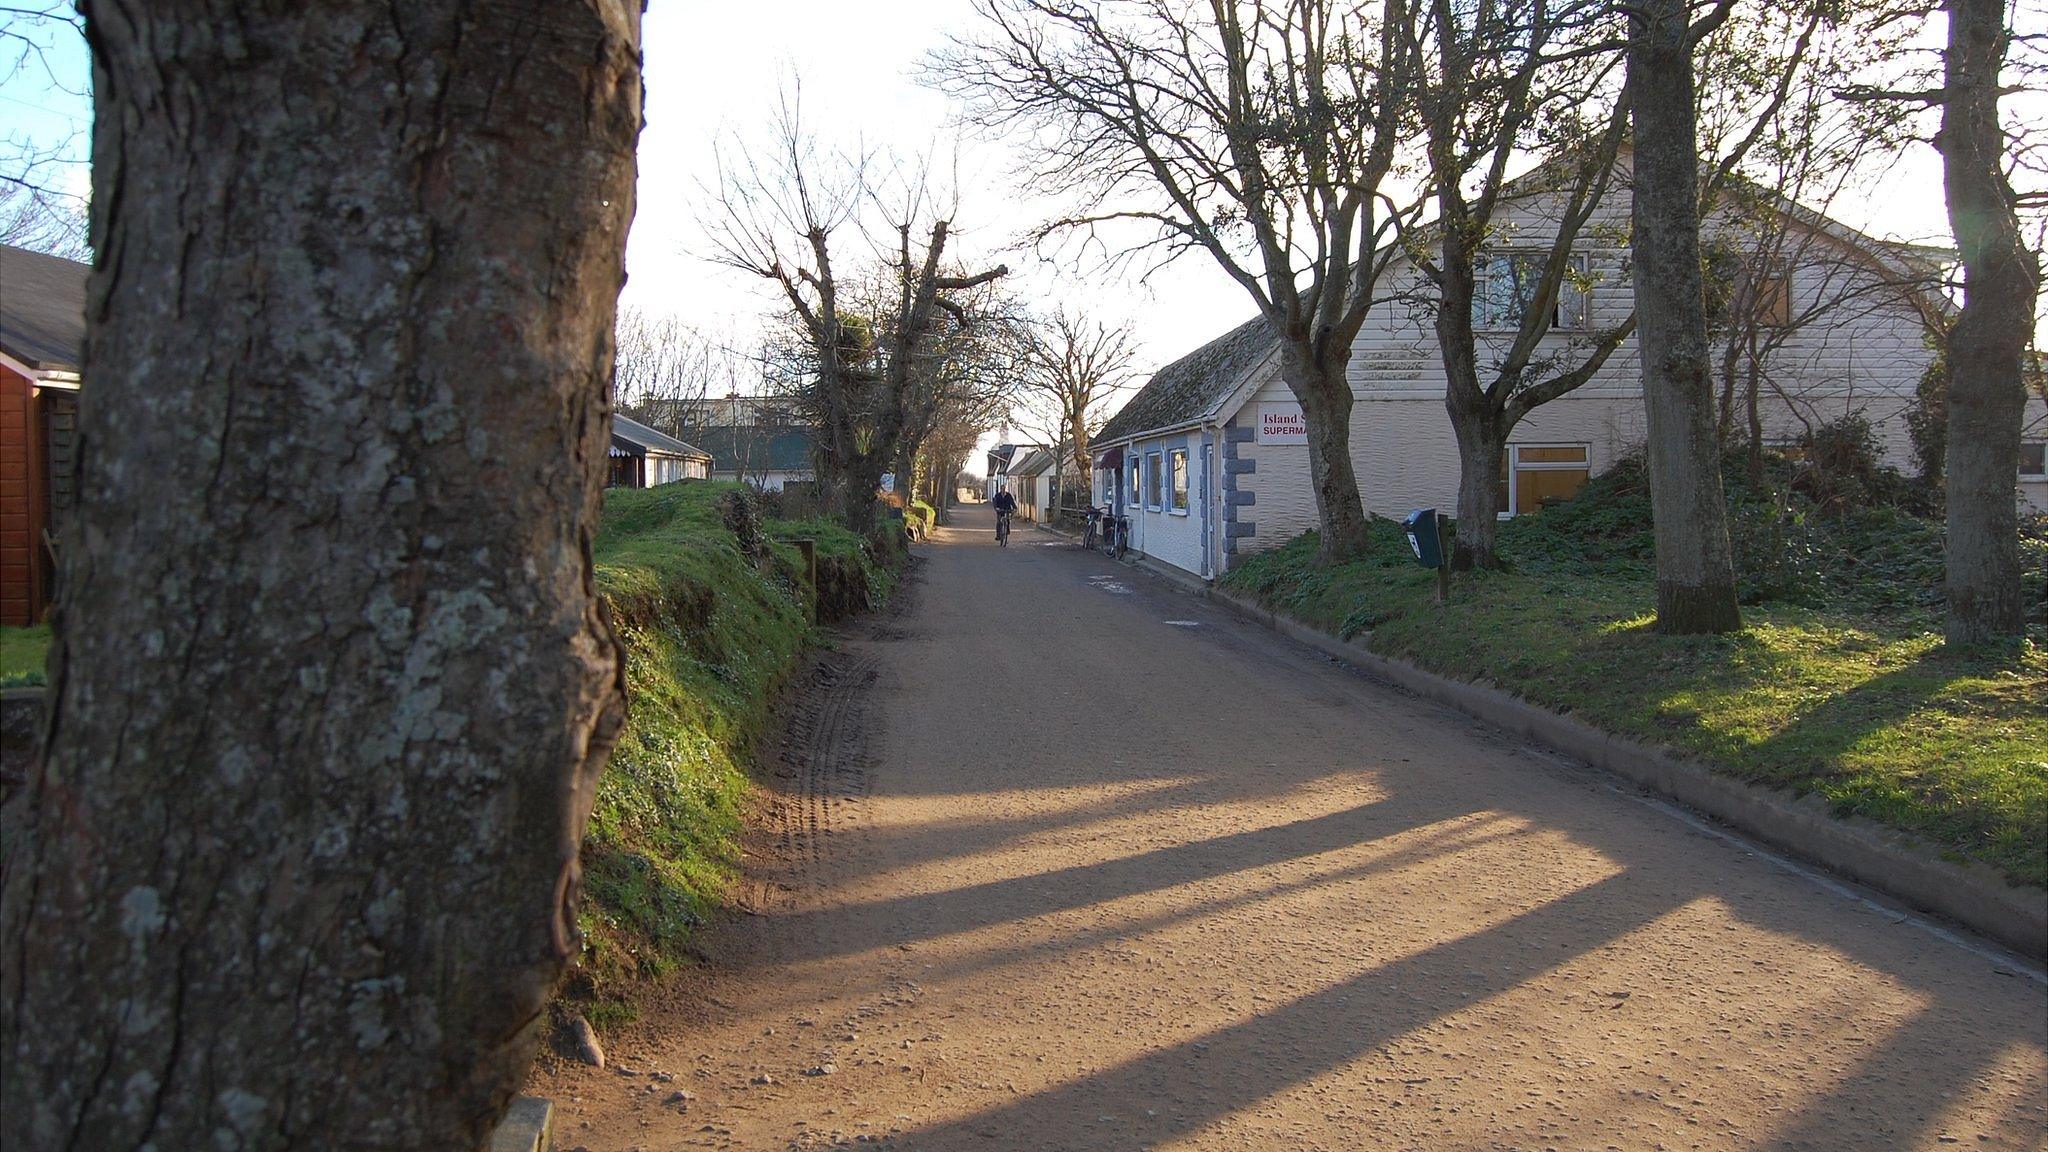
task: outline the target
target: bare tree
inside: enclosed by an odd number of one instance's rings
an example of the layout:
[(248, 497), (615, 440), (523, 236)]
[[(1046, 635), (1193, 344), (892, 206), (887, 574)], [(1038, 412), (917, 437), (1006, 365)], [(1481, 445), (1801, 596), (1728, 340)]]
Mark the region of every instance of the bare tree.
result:
[[(951, 479), (972, 453), (981, 435), (1001, 422), (1013, 401), (1013, 392), (1007, 381), (998, 379), (985, 386), (952, 389), (937, 408), (921, 439), (914, 474), (943, 520), (952, 501)], [(975, 329), (981, 333), (1000, 332), (1004, 326), (997, 324), (982, 324)]]
[(1054, 443), (1066, 446), (1061, 471), (1069, 464), (1084, 478), (1091, 471), (1090, 438), (1105, 418), (1104, 407), (1132, 378), (1135, 353), (1133, 330), (1129, 323), (1108, 324), (1062, 308), (1040, 321), (1026, 321), (1022, 326), (1025, 364), (1021, 383), (1036, 405), (1048, 410)]
[(591, 553), (606, 462), (605, 398), (641, 114), (637, 3), (210, 5), (166, 2), (87, 8), (98, 81), (83, 468), (77, 517), (66, 533), (42, 756), (0, 813), (0, 1137), (8, 1149), (475, 1149), (526, 1076), (556, 977), (577, 951), (578, 853), (595, 786), (624, 714), (620, 654), (593, 589)]
[[(1412, 83), (1437, 210), (1434, 252), (1418, 253), (1418, 268), (1430, 289), (1436, 341), (1446, 375), (1446, 406), (1459, 447), (1460, 475), (1453, 569), (1494, 568), (1503, 456), (1512, 431), (1528, 413), (1590, 381), (1634, 329), (1633, 317), (1595, 332), (1583, 300), (1589, 274), (1575, 255), (1612, 182), (1628, 111), (1607, 80), (1619, 59), (1620, 40), (1606, 26), (1610, 8), (1593, 0), (1542, 0), (1473, 6), (1437, 0), (1413, 9), (1402, 31), (1412, 62)], [(1548, 237), (1520, 241), (1506, 216), (1531, 200), (1541, 200)], [(1539, 170), (1510, 183), (1510, 161), (1536, 143), (1550, 147), (1551, 155)], [(1483, 262), (1487, 294), (1479, 297)]]
[(1694, 69), (1695, 44), (1725, 20), (1733, 0), (1725, 0), (1695, 26), (1686, 0), (1645, 0), (1631, 11), (1627, 82), (1636, 143), (1630, 248), (1647, 421), (1647, 453), (1656, 549), (1657, 628), (1676, 634), (1733, 631), (1741, 626), (1720, 464), (1702, 279)]
[[(1251, 296), (1279, 344), (1282, 375), (1304, 412), (1323, 558), (1340, 559), (1364, 548), (1367, 522), (1350, 451), (1352, 391), (1346, 372), (1354, 338), (1374, 300), (1379, 275), (1395, 251), (1389, 241), (1404, 213), (1386, 190), (1403, 128), (1402, 0), (1363, 5), (1329, 0), (1217, 0), (1203, 6), (1144, 0), (1079, 4), (1064, 0), (976, 0), (987, 32), (935, 56), (932, 82), (965, 100), (972, 120), (1013, 134), (1030, 153), (1024, 169), (1032, 189), (1090, 205), (1038, 228), (1037, 238), (1076, 237), (1116, 248), (1121, 260), (1169, 259), (1188, 251), (1204, 251)], [(1129, 225), (1143, 237), (1124, 245)]]
[(1945, 327), (1938, 272), (1932, 262), (1896, 245), (1877, 245), (1833, 223), (1828, 213), (1861, 184), (1876, 181), (1903, 144), (1903, 118), (1894, 108), (1839, 100), (1839, 87), (1882, 66), (1898, 49), (1881, 13), (1863, 6), (1823, 5), (1741, 10), (1700, 46), (1702, 140), (1710, 155), (1724, 155), (1703, 205), (1710, 215), (1704, 258), (1710, 339), (1715, 342), (1719, 385), (1717, 431), (1724, 449), (1742, 443), (1751, 482), (1763, 479), (1766, 398), (1785, 409), (1811, 434), (1823, 421), (1853, 414), (1855, 396), (1840, 407), (1825, 406), (1813, 395), (1816, 382), (1831, 394), (1841, 381), (1816, 359), (1832, 350), (1826, 332), (1906, 309), (1932, 339)]
[(1024, 350), (1016, 337), (1016, 324), (1004, 320), (1017, 309), (990, 284), (957, 296), (957, 323), (934, 334), (914, 352), (907, 375), (906, 409), (894, 471), (901, 480), (911, 478), (925, 443), (943, 421), (980, 423), (985, 427), (1012, 404), (1023, 370)]
[(697, 331), (673, 314), (652, 315), (636, 308), (621, 308), (617, 322), (614, 395), (620, 409), (648, 425), (684, 439), (701, 424), (703, 403), (710, 396), (729, 396), (758, 381), (755, 358), (737, 347), (731, 340)]
[[(90, 260), (85, 198), (64, 186), (85, 167), (82, 144), (87, 133), (81, 124), (54, 135), (40, 135), (12, 127), (0, 141), (0, 243), (76, 260)], [(61, 48), (82, 43), (83, 20), (69, 2), (16, 3), (0, 9), (0, 81), (30, 80), (47, 89), (76, 97), (88, 90), (89, 76), (69, 76), (55, 61), (62, 58)]]
[[(880, 476), (901, 461), (904, 431), (916, 412), (916, 392), (927, 380), (926, 354), (948, 318), (964, 327), (969, 311), (953, 297), (1007, 275), (1006, 265), (971, 274), (949, 271), (950, 220), (934, 211), (931, 190), (919, 171), (891, 195), (880, 191), (871, 158), (823, 153), (801, 127), (797, 98), (785, 98), (764, 153), (741, 148), (735, 164), (721, 164), (717, 217), (711, 224), (717, 261), (774, 282), (788, 305), (808, 361), (803, 396), (817, 430), (815, 453), (821, 497), (827, 510), (862, 532), (873, 524)], [(865, 315), (841, 295), (861, 274), (835, 265), (835, 232), (842, 243), (850, 232), (867, 242), (885, 291)], [(859, 226), (879, 215), (893, 244), (879, 250)]]

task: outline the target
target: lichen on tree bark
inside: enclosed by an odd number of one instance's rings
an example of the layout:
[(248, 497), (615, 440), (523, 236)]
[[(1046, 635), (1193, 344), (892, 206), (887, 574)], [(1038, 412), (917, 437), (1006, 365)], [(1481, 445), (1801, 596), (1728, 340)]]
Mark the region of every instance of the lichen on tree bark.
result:
[(1698, 32), (1689, 25), (1685, 0), (1646, 0), (1632, 15), (1627, 74), (1635, 139), (1631, 250), (1647, 423), (1646, 452), (1654, 522), (1659, 631), (1681, 634), (1731, 631), (1741, 627), (1721, 476), (1701, 271), (1693, 52)]
[(619, 650), (595, 595), (590, 555), (609, 440), (606, 394), (641, 111), (637, 3), (430, 2), (392, 6), (348, 2), (263, 9), (184, 3), (86, 6), (95, 64), (94, 269), (89, 283), (81, 502), (64, 554), (46, 732), (38, 768), (0, 814), (0, 1135), (13, 1148), (476, 1148), (523, 1079), (554, 980), (576, 949), (577, 856), (597, 777), (624, 714)]

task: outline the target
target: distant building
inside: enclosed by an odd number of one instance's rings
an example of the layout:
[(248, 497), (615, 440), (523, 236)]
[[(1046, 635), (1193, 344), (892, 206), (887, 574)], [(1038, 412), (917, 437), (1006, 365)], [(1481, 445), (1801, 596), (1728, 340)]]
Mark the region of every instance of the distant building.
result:
[(89, 265), (0, 244), (0, 625), (25, 626), (40, 621), (54, 596), (56, 539), (75, 506), (73, 463), (78, 449), (77, 426), (80, 354), (84, 337), (84, 297)]
[(1054, 482), (1056, 461), (1053, 453), (1045, 448), (1031, 447), (1022, 449), (1010, 461), (1005, 474), (1005, 487), (1017, 501), (1019, 515), (1026, 521), (1051, 521), (1055, 502)]
[(786, 396), (747, 396), (734, 393), (723, 397), (705, 397), (693, 399), (650, 399), (639, 402), (637, 415), (653, 425), (678, 429), (693, 437), (698, 429), (749, 427), (794, 427), (802, 424), (796, 405)]
[(731, 427), (704, 427), (692, 433), (698, 445), (712, 456), (711, 475), (716, 479), (744, 482), (765, 491), (779, 491), (787, 484), (813, 481), (816, 477), (813, 434), (808, 428), (786, 425), (746, 425)]
[(703, 479), (709, 476), (713, 459), (710, 454), (628, 417), (614, 413), (609, 457), (610, 463), (607, 487), (647, 488), (687, 479)]
[(1006, 442), (994, 446), (988, 452), (986, 458), (986, 473), (984, 499), (992, 499), (996, 492), (1005, 490), (1011, 469), (1033, 452), (1042, 450), (1044, 446), (1033, 444), (1016, 444)]

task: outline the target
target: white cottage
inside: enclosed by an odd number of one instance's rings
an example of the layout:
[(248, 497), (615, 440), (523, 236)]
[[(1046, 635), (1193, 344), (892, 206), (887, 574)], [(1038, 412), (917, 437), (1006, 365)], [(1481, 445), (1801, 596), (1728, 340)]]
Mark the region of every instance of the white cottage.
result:
[(1052, 452), (1043, 447), (1020, 448), (1005, 470), (1003, 486), (1017, 500), (1019, 517), (1030, 522), (1048, 521), (1052, 518), (1054, 499), (1054, 468), (1056, 461)]
[(614, 413), (611, 442), (609, 450), (610, 464), (607, 487), (647, 488), (687, 479), (702, 479), (708, 476), (713, 457), (704, 451), (621, 414)]
[[(1317, 524), (1300, 409), (1279, 374), (1277, 343), (1263, 319), (1254, 319), (1163, 368), (1112, 418), (1095, 440), (1098, 500), (1115, 501), (1130, 519), (1133, 549), (1206, 580), (1222, 574), (1236, 558), (1285, 542)], [(1776, 334), (1759, 408), (1767, 440), (1790, 442), (1803, 428), (1857, 412), (1870, 422), (1886, 463), (1907, 471), (1913, 466), (1906, 416), (1929, 358), (1923, 315), (1939, 305), (1911, 286), (1924, 278), (1914, 263), (1926, 254), (1875, 241), (1806, 209), (1785, 205), (1781, 220), (1798, 241), (1781, 249), (1801, 256), (1762, 287), (1773, 313), (1804, 316), (1820, 298), (1847, 301), (1813, 324), (1786, 323)], [(1455, 508), (1459, 458), (1444, 401), (1446, 384), (1420, 271), (1398, 256), (1383, 275), (1388, 299), (1372, 308), (1353, 346), (1351, 448), (1367, 512), (1393, 518), (1417, 507)], [(1527, 415), (1511, 434), (1504, 464), (1507, 516), (1565, 496), (1644, 442), (1644, 415), (1635, 342), (1631, 336), (1587, 384)], [(1634, 307), (1627, 271), (1628, 190), (1622, 186), (1582, 235), (1581, 284), (1560, 303), (1543, 347), (1566, 361), (1594, 334), (1622, 323)], [(1482, 259), (1478, 315), (1482, 360), (1501, 357), (1512, 337), (1519, 267), (1554, 236), (1554, 199), (1528, 195), (1501, 214), (1498, 249)], [(2048, 511), (2048, 478), (2041, 474), (2048, 415), (2039, 397), (2029, 397), (2019, 487), (2022, 504)]]

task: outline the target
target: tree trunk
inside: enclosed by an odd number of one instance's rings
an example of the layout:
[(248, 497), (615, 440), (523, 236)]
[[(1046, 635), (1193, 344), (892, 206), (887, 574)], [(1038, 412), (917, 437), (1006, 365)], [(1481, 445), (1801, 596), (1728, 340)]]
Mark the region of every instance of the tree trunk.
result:
[(1764, 434), (1760, 406), (1761, 364), (1753, 354), (1748, 361), (1744, 395), (1747, 435), (1745, 460), (1746, 476), (1752, 486), (1761, 485), (1764, 474)]
[(89, 282), (81, 505), (66, 542), (42, 758), (0, 815), (0, 1143), (11, 1149), (476, 1149), (523, 1081), (558, 973), (578, 949), (579, 846), (598, 776), (624, 715), (621, 657), (594, 590), (591, 550), (608, 456), (607, 386), (641, 111), (637, 3), (375, 4), (339, 0), (314, 6), (89, 5), (95, 66), (94, 229), (98, 259)]
[(1460, 470), (1455, 537), (1449, 564), (1454, 571), (1500, 568), (1496, 547), (1500, 501), (1501, 458), (1509, 429), (1499, 406), (1480, 388), (1472, 316), (1476, 282), (1471, 228), (1461, 199), (1441, 194), (1444, 211), (1460, 223), (1445, 227), (1441, 248), (1439, 303), (1434, 322), (1447, 383), (1445, 402), (1459, 450)]
[(1073, 461), (1079, 474), (1084, 476), (1088, 474), (1092, 465), (1089, 452), (1089, 433), (1087, 415), (1090, 396), (1078, 392), (1069, 398), (1067, 416)]
[(1457, 501), (1455, 538), (1449, 565), (1455, 572), (1502, 567), (1496, 551), (1499, 517), (1504, 510), (1500, 498), (1502, 458), (1508, 432), (1499, 413), (1484, 410), (1454, 414), (1453, 427), (1458, 445), (1460, 464), (1460, 483)]
[(1325, 563), (1340, 562), (1362, 553), (1366, 544), (1367, 521), (1350, 452), (1350, 415), (1354, 400), (1342, 361), (1333, 367), (1315, 359), (1312, 352), (1291, 341), (1282, 341), (1282, 376), (1303, 408), (1307, 434), (1311, 484), (1316, 500), (1320, 538), (1319, 559)]
[(1950, 21), (1943, 117), (1937, 143), (1943, 156), (1948, 211), (1964, 269), (1964, 306), (1950, 333), (1946, 444), (1946, 639), (1961, 646), (2022, 635), (2024, 622), (2014, 490), (2025, 401), (2022, 364), (2039, 283), (2039, 269), (2022, 241), (2004, 168), (2005, 138), (1998, 118), (1999, 78), (2008, 38), (2003, 0), (1948, 0)]
[(817, 494), (821, 510), (829, 517), (845, 521), (850, 516), (847, 453), (836, 446), (838, 442), (850, 438), (831, 426), (827, 425), (818, 429), (812, 455)]
[(1632, 221), (1633, 280), (1646, 403), (1648, 464), (1655, 532), (1659, 631), (1680, 634), (1733, 631), (1740, 625), (1717, 442), (1713, 387), (1706, 333), (1698, 221), (1698, 185), (1692, 47), (1685, 0), (1646, 0), (1633, 17), (1627, 70), (1636, 140)]
[(880, 450), (872, 449), (857, 456), (841, 477), (840, 504), (837, 514), (855, 534), (864, 536), (876, 525), (879, 502), (878, 493), (888, 454)]

